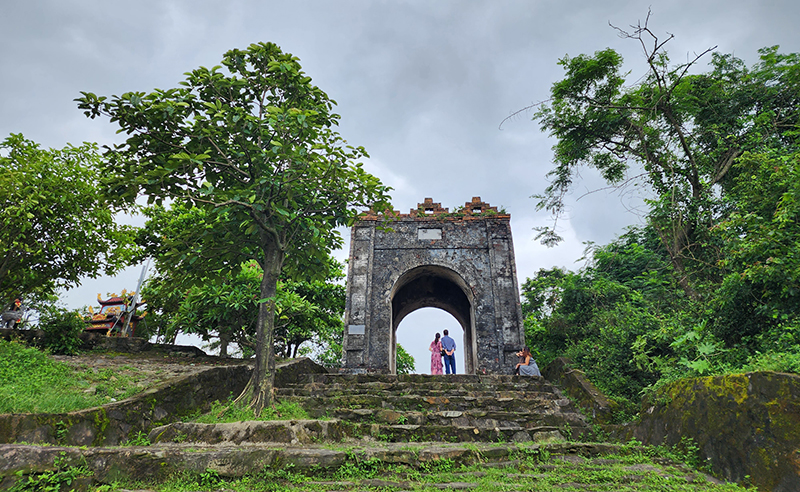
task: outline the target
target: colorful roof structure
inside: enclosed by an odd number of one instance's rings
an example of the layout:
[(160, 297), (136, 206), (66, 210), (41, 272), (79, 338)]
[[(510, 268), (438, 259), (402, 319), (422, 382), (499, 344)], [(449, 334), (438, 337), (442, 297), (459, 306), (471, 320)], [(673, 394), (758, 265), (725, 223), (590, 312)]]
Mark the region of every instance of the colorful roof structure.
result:
[[(138, 323), (143, 319), (146, 314), (137, 315), (136, 310), (146, 303), (144, 301), (137, 302), (135, 307), (131, 306), (136, 292), (128, 292), (124, 289), (119, 297), (116, 293), (110, 294), (109, 298), (105, 300), (101, 299), (101, 294), (98, 293), (97, 300), (101, 306), (100, 311), (96, 314), (90, 309), (93, 314), (86, 327), (85, 331), (103, 333), (108, 336), (134, 336)], [(126, 333), (125, 330), (125, 324), (129, 315), (131, 314)]]

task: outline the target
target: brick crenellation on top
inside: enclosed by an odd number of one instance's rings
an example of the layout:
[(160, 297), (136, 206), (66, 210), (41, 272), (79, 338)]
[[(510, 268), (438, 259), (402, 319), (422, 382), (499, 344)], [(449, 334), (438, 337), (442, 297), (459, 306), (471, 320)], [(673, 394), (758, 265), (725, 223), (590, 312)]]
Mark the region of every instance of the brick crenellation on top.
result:
[(380, 220), (386, 218), (390, 218), (394, 220), (402, 219), (425, 220), (435, 219), (436, 220), (451, 220), (485, 218), (510, 218), (510, 214), (498, 211), (497, 206), (492, 206), (487, 202), (483, 202), (480, 197), (474, 197), (462, 207), (457, 208), (452, 214), (448, 208), (444, 207), (438, 202), (433, 202), (433, 199), (426, 197), (423, 202), (418, 204), (416, 209), (411, 209), (408, 214), (403, 214), (396, 210), (380, 212), (370, 210), (361, 215), (360, 220)]

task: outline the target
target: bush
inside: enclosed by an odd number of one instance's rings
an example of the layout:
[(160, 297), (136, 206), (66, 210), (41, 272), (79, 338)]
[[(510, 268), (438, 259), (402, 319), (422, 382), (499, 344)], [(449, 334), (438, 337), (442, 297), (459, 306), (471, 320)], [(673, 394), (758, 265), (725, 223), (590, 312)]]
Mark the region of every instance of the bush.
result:
[(53, 354), (66, 355), (73, 355), (77, 353), (82, 343), (80, 339), (80, 335), (84, 330), (86, 325), (81, 314), (76, 310), (68, 310), (64, 308), (56, 306), (47, 306), (40, 315), (39, 327), (44, 331), (44, 344)]

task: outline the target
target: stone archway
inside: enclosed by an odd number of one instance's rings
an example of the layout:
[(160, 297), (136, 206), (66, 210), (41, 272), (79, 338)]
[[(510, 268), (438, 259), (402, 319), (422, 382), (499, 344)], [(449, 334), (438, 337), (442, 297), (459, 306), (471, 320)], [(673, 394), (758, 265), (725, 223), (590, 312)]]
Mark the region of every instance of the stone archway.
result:
[(408, 215), (395, 212), (365, 214), (352, 228), (348, 275), (343, 358), (345, 372), (394, 373), (396, 365), (396, 329), (403, 317), (421, 307), (438, 307), (452, 314), (465, 330), (465, 368), (467, 373), (488, 373), (511, 374), (516, 360), (515, 352), (524, 346), (524, 335), (509, 216), (475, 197), (453, 213), (428, 198)]
[(473, 308), (473, 295), (466, 282), (454, 271), (444, 267), (435, 265), (425, 265), (409, 270), (398, 279), (391, 292), (392, 328), (389, 351), (390, 357), (390, 373), (396, 373), (396, 350), (398, 326), (407, 315), (421, 308), (432, 307), (441, 309), (452, 315), (461, 326), (464, 334), (463, 341), (457, 344), (458, 349), (464, 352), (464, 373), (475, 374), (476, 361), (475, 332)]

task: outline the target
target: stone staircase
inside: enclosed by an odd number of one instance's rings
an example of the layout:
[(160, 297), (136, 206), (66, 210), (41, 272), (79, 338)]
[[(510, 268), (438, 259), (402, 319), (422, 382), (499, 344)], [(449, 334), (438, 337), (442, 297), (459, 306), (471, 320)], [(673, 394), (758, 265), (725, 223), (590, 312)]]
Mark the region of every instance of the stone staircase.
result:
[(470, 376), (302, 374), (276, 389), (276, 399), (300, 404), (309, 414), (310, 420), (260, 421), (214, 424), (179, 422), (156, 428), (149, 433), (149, 446), (79, 447), (0, 445), (0, 489), (11, 487), (21, 472), (48, 472), (67, 465), (85, 467), (87, 487), (119, 481), (164, 480), (184, 473), (199, 477), (202, 491), (226, 488), (224, 481), (204, 484), (202, 479), (259, 480), (280, 484), (288, 490), (429, 490), (449, 488), (472, 490), (566, 490), (699, 491), (734, 490), (702, 474), (670, 462), (652, 461), (639, 446), (576, 442), (591, 426), (560, 391), (542, 377)]
[(543, 378), (494, 375), (489, 376), (457, 375), (430, 376), (426, 375), (370, 375), (306, 374), (297, 381), (276, 390), (276, 398), (285, 402), (295, 402), (304, 408), (311, 418), (345, 422), (351, 427), (353, 437), (370, 437), (391, 442), (428, 441), (461, 442), (537, 441), (563, 437), (578, 437), (589, 428), (586, 419), (559, 390)]
[(293, 444), (307, 444), (361, 440), (392, 442), (539, 442), (580, 438), (589, 428), (586, 419), (560, 391), (543, 378), (504, 376), (350, 375), (328, 374), (305, 374), (275, 390), (275, 398), (283, 402), (293, 402), (304, 408), (311, 420), (265, 421), (225, 424), (176, 423), (152, 429), (149, 436), (150, 442), (225, 443), (283, 442)]

